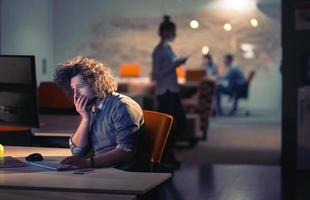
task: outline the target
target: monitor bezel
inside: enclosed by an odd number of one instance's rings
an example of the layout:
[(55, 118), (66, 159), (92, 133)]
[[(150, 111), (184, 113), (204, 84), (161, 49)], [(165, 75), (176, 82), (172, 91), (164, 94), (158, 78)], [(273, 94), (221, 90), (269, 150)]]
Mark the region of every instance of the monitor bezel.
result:
[(12, 124), (4, 123), (0, 121), (0, 125), (11, 126), (15, 126), (31, 128), (39, 128), (39, 124), (38, 107), (38, 97), (37, 99), (38, 93), (37, 88), (36, 69), (35, 56), (33, 55), (0, 55), (0, 58), (6, 57), (9, 58), (30, 58), (31, 72), (33, 76), (32, 77), (32, 88), (34, 92), (33, 95), (33, 99), (36, 106), (35, 105), (34, 111), (35, 115), (34, 119), (34, 123), (30, 124), (31, 125), (19, 124)]

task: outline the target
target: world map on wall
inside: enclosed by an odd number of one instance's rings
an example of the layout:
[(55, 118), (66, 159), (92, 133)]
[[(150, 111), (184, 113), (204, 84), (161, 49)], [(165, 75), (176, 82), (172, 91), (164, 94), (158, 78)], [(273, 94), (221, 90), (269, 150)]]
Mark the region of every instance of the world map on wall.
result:
[[(273, 67), (279, 67), (281, 54), (281, 24), (279, 19), (271, 18), (256, 8), (253, 12), (241, 16), (233, 12), (223, 12), (220, 10), (204, 10), (199, 12), (175, 15), (171, 15), (171, 20), (175, 22), (177, 26), (177, 37), (172, 46), (176, 54), (180, 56), (190, 56), (185, 68), (197, 68), (201, 67), (202, 48), (207, 45), (209, 52), (213, 55), (215, 63), (219, 66), (223, 66), (223, 56), (227, 53), (234, 53), (237, 63), (247, 71), (252, 69), (261, 70), (267, 72)], [(89, 30), (88, 37), (77, 43), (76, 47), (76, 51), (84, 55), (89, 55), (107, 63), (117, 72), (118, 66), (123, 63), (135, 63), (140, 64), (143, 76), (148, 76), (151, 71), (151, 56), (153, 49), (157, 44), (159, 40), (157, 33), (158, 26), (162, 19), (159, 17), (155, 18), (127, 18), (115, 17), (109, 19), (105, 18), (99, 19), (89, 26)], [(189, 25), (192, 19), (199, 21), (199, 27), (193, 30)], [(224, 23), (229, 23), (232, 27), (232, 31), (225, 31), (223, 27)], [(259, 22), (257, 27), (251, 26), (250, 19), (255, 19)]]

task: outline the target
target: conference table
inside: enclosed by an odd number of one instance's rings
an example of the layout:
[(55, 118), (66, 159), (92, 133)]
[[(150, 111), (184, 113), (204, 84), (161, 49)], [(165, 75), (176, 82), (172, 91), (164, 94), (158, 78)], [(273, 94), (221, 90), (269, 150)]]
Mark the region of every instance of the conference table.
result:
[[(47, 197), (50, 192), (52, 196), (61, 196), (61, 194), (66, 195), (66, 199), (73, 192), (75, 197), (79, 193), (83, 193), (87, 198), (87, 195), (95, 197), (90, 199), (102, 198), (103, 199), (135, 199), (135, 196), (142, 196), (166, 181), (172, 176), (168, 173), (131, 172), (129, 172), (113, 168), (100, 168), (94, 169), (88, 173), (80, 174), (75, 174), (80, 169), (65, 171), (55, 171), (31, 165), (25, 161), (24, 157), (32, 153), (41, 153), (44, 159), (50, 162), (58, 162), (65, 157), (71, 155), (70, 150), (65, 148), (52, 148), (30, 147), (5, 146), (4, 156), (12, 156), (28, 164), (26, 167), (0, 168), (0, 199), (6, 195), (18, 195), (12, 191), (15, 190), (22, 190), (22, 193), (30, 193), (35, 198), (28, 198), (33, 200), (43, 192), (31, 192), (34, 191), (44, 191)], [(61, 193), (58, 194), (52, 193), (56, 191)]]

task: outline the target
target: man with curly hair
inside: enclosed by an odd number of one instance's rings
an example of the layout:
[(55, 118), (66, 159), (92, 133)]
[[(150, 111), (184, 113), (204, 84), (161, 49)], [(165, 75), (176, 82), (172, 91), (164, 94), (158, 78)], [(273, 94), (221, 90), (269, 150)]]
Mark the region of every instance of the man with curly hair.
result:
[[(142, 141), (145, 139), (143, 129), (144, 120), (142, 109), (135, 101), (128, 97), (115, 92), (117, 89), (117, 84), (108, 66), (91, 58), (77, 56), (63, 63), (58, 66), (54, 75), (54, 79), (57, 84), (73, 98), (76, 110), (81, 116), (81, 122), (75, 133), (70, 137), (69, 142), (73, 156), (66, 158), (60, 163), (80, 167), (97, 167), (114, 166), (122, 169), (129, 170), (137, 168), (138, 164), (146, 165), (147, 161), (147, 154), (142, 155), (140, 150)], [(143, 149), (144, 153), (147, 150)]]

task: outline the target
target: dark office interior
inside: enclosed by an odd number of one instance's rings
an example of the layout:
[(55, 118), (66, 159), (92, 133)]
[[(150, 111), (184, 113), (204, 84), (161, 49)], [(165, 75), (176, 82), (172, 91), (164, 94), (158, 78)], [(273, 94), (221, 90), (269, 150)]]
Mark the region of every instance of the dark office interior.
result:
[[(310, 2), (294, 0), (161, 0), (157, 1), (145, 0), (86, 0), (0, 0), (0, 156), (11, 156), (25, 162), (28, 168), (10, 168), (0, 167), (0, 199), (53, 199), (152, 199), (175, 200), (201, 199), (220, 200), (310, 200), (310, 146), (308, 120), (310, 86)], [(69, 178), (58, 185), (57, 179), (62, 173), (30, 166), (24, 158), (34, 152), (58, 161), (60, 157), (70, 156), (69, 139), (76, 130), (81, 120), (71, 98), (65, 95), (55, 83), (54, 74), (58, 64), (76, 56), (91, 57), (109, 66), (117, 82), (117, 92), (125, 95), (137, 102), (144, 112), (145, 123), (157, 124), (146, 115), (148, 111), (160, 111), (159, 89), (154, 76), (154, 50), (160, 39), (160, 26), (166, 14), (176, 26), (174, 40), (168, 42), (178, 60), (186, 59), (173, 72), (176, 77), (181, 105), (187, 120), (187, 127), (180, 131), (172, 125), (169, 133), (174, 132), (173, 153), (178, 165), (171, 168), (163, 161), (167, 152), (163, 150), (163, 157), (156, 163), (158, 168), (145, 172), (114, 171), (110, 168), (91, 171), (63, 172), (77, 182), (69, 186)], [(228, 73), (227, 55), (232, 55), (232, 62), (243, 74), (247, 90), (241, 95), (223, 95), (219, 102), (220, 82)], [(33, 174), (41, 180), (52, 179), (41, 187), (39, 181), (26, 182)], [(211, 54), (216, 75), (207, 68), (205, 59), (209, 59)], [(168, 80), (162, 87), (173, 88)], [(162, 125), (151, 126), (152, 132)], [(20, 105), (28, 108), (18, 110)], [(22, 70), (23, 64), (30, 67)], [(123, 182), (123, 177), (130, 179)], [(165, 148), (170, 145), (169, 139)], [(103, 180), (101, 187), (100, 176)]]

